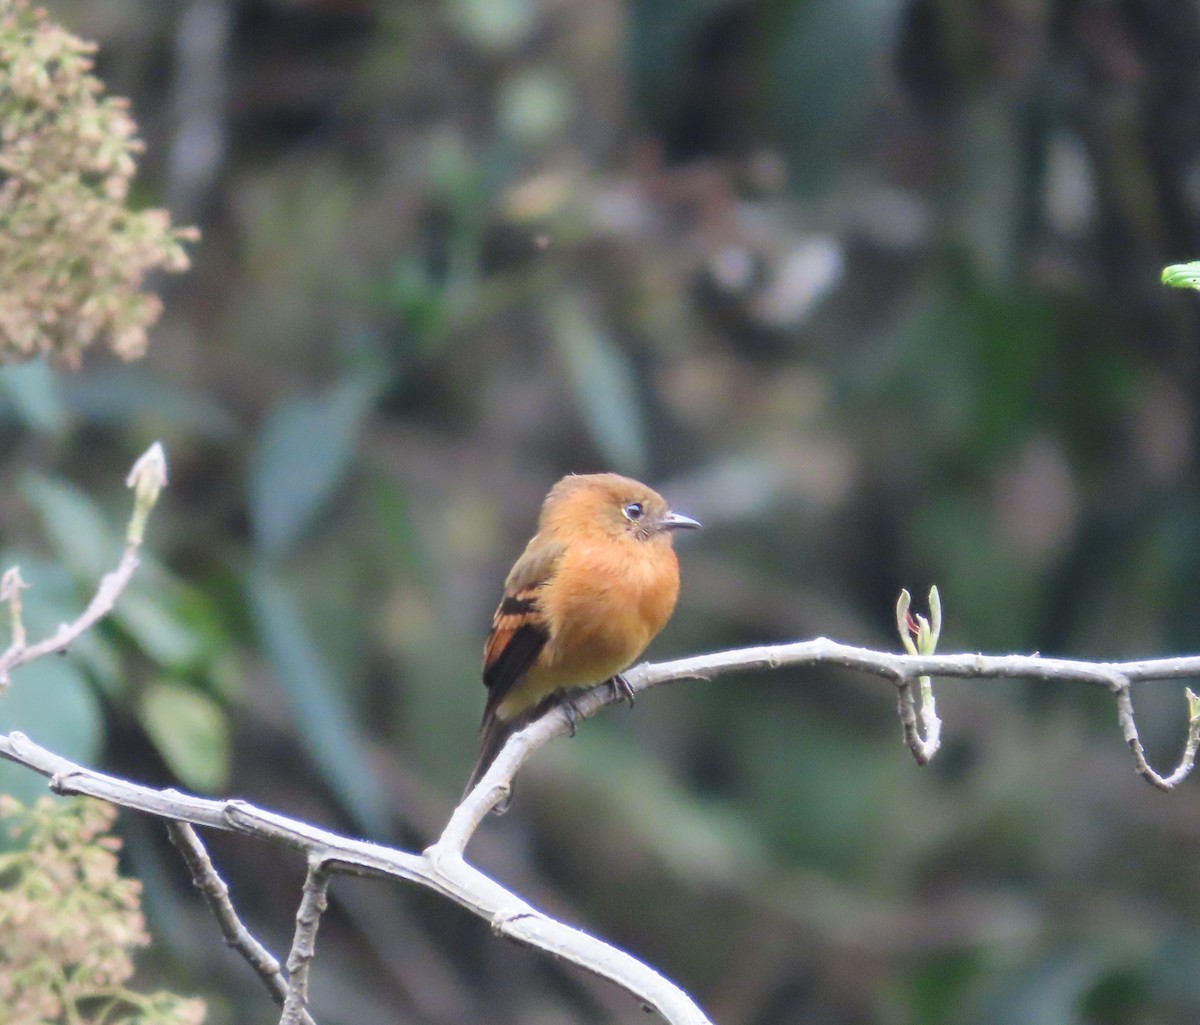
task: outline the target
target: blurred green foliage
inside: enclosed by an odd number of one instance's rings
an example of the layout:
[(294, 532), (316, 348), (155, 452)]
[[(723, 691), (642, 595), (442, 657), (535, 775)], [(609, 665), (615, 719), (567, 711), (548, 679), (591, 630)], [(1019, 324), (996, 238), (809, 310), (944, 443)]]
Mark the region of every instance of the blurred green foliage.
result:
[[(0, 704), (0, 721), (72, 756), (147, 781), (231, 793), (384, 841), (421, 845), (443, 824), (474, 755), (480, 646), (503, 576), (530, 532), (542, 494), (562, 473), (612, 468), (645, 476), (708, 529), (681, 544), (684, 593), (654, 658), (819, 634), (895, 648), (895, 595), (939, 584), (946, 612), (940, 650), (1033, 651), (1101, 659), (1200, 651), (1197, 323), (1195, 297), (1160, 286), (1161, 268), (1200, 251), (1194, 58), (1200, 35), (1187, 5), (818, 0), (652, 2), (205, 0), (173, 5), (61, 0), (51, 14), (99, 45), (97, 74), (130, 100), (147, 144), (138, 196), (203, 229), (191, 273), (162, 286), (166, 310), (144, 361), (126, 366), (98, 352), (73, 376), (36, 364), (0, 370), (3, 564), (21, 563), (31, 629), (71, 619), (119, 552), (128, 463), (156, 437), (168, 448), (172, 481), (149, 523), (147, 560), (114, 616), (61, 659), (22, 669)], [(1022, 682), (936, 683), (945, 748), (925, 770), (911, 763), (886, 685), (844, 673), (798, 671), (670, 687), (592, 722), (530, 765), (508, 817), (485, 824), (472, 855), (531, 900), (632, 950), (684, 985), (720, 1023), (1192, 1023), (1200, 1012), (1200, 885), (1191, 873), (1196, 785), (1164, 798), (1135, 777), (1106, 693)], [(633, 1021), (642, 1015), (623, 994), (494, 941), (484, 925), (424, 896), (345, 882), (323, 931), (314, 993), (321, 1022)], [(163, 937), (154, 968), (209, 994), (213, 1022), (272, 1012), (246, 967), (228, 957), (173, 854), (150, 830), (130, 824), (128, 849)], [(214, 839), (215, 854), (249, 923), (278, 949), (289, 933), (303, 868), (278, 852)], [(1150, 757), (1167, 767), (1184, 739), (1182, 686), (1154, 685), (1134, 695)], [(0, 788), (30, 795), (41, 783), (5, 765)]]

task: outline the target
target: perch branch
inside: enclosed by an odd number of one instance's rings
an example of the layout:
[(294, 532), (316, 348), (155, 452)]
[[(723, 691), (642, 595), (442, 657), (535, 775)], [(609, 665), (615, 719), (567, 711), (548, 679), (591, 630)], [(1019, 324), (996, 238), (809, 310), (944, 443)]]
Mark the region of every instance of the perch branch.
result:
[[(1146, 762), (1133, 717), (1129, 689), (1133, 683), (1182, 680), (1200, 676), (1200, 656), (1185, 656), (1124, 662), (1095, 662), (1030, 655), (937, 654), (917, 655), (879, 651), (820, 638), (813, 640), (724, 651), (661, 663), (644, 663), (622, 673), (634, 693), (669, 683), (697, 679), (709, 680), (726, 673), (826, 666), (856, 670), (888, 680), (897, 687), (899, 712), (909, 747), (927, 746), (939, 738), (940, 728), (929, 701), (922, 700), (922, 710), (928, 738), (921, 741), (912, 689), (924, 677), (1011, 679), (1020, 678), (1089, 684), (1101, 687), (1116, 695), (1119, 725), (1134, 754), (1136, 770), (1158, 788), (1172, 789), (1191, 773), (1200, 743), (1200, 703), (1189, 698), (1188, 740), (1181, 761), (1170, 777), (1159, 776)], [(513, 736), (471, 793), (457, 806), (438, 843), (448, 849), (462, 852), (481, 821), (508, 792), (514, 774), (529, 755), (556, 736), (569, 732), (569, 721), (557, 708)], [(611, 687), (600, 686), (572, 699), (578, 718), (588, 718), (619, 699)]]
[[(0, 736), (0, 755), (48, 776), (54, 792), (91, 796), (166, 819), (226, 936), (261, 975), (277, 998), (281, 984), (284, 990), (281, 1025), (307, 1022), (307, 975), (331, 877), (339, 873), (400, 878), (426, 886), (490, 921), (496, 934), (539, 948), (618, 984), (674, 1025), (706, 1025), (708, 1018), (682, 990), (631, 955), (543, 914), (466, 862), (463, 852), (484, 817), (509, 793), (514, 775), (533, 752), (573, 726), (559, 707), (512, 736), (479, 783), (456, 808), (439, 840), (419, 855), (347, 838), (239, 801), (204, 800), (171, 790), (160, 791), (87, 769), (38, 746), (18, 732)], [(1200, 676), (1200, 655), (1118, 663), (1046, 658), (1036, 655), (935, 655), (941, 615), (935, 591), (931, 593), (931, 621), (909, 615), (906, 592), (897, 608), (897, 621), (908, 654), (875, 651), (825, 639), (733, 650), (657, 664), (645, 663), (624, 673), (630, 693), (683, 679), (710, 679), (723, 673), (825, 665), (853, 669), (889, 680), (895, 687), (906, 742), (919, 762), (925, 763), (938, 751), (941, 724), (933, 700), (931, 677), (978, 678), (1027, 678), (1087, 683), (1104, 687), (1115, 695), (1119, 724), (1133, 754), (1137, 771), (1159, 789), (1172, 789), (1191, 772), (1200, 742), (1200, 700), (1189, 690), (1188, 739), (1179, 766), (1166, 778), (1149, 766), (1136, 727), (1130, 693), (1133, 683)], [(309, 871), (288, 964), (289, 983), (282, 983), (277, 962), (241, 927), (225, 889), (193, 832), (181, 823), (234, 831), (293, 847), (309, 856)], [(0, 692), (14, 667), (65, 647), (109, 611), (135, 571), (146, 517), (166, 479), (161, 450), (155, 445), (129, 475), (137, 497), (120, 565), (102, 580), (94, 598), (78, 619), (42, 642), (28, 646), (20, 619), (20, 573), (9, 571), (0, 586), (0, 601), (9, 604), (13, 641), (0, 658)], [(623, 696), (616, 688), (598, 687), (573, 701), (578, 717), (589, 717)], [(912, 692), (915, 683), (920, 696), (919, 712)]]
[(710, 1025), (702, 1011), (679, 987), (628, 953), (545, 915), (465, 861), (460, 853), (436, 844), (420, 855), (342, 836), (243, 802), (202, 799), (170, 790), (158, 790), (87, 769), (37, 745), (17, 732), (0, 736), (0, 755), (49, 777), (51, 789), (58, 793), (87, 795), (166, 819), (235, 832), (278, 843), (321, 858), (328, 872), (407, 880), (427, 887), (490, 922), (495, 934), (547, 952), (612, 981), (641, 1000), (673, 1025)]
[[(467, 863), (462, 854), (482, 819), (508, 792), (516, 772), (533, 752), (570, 728), (569, 720), (557, 707), (510, 738), (478, 785), (456, 808), (439, 840), (420, 854), (391, 849), (340, 836), (239, 801), (212, 801), (145, 787), (86, 769), (40, 747), (19, 733), (0, 735), (0, 755), (47, 775), (55, 792), (85, 794), (167, 819), (238, 832), (290, 846), (320, 859), (328, 872), (400, 878), (426, 886), (490, 921), (497, 934), (540, 949), (613, 981), (656, 1010), (673, 1025), (703, 1025), (707, 1020), (695, 1003), (674, 984), (628, 954), (545, 915)], [(1169, 777), (1160, 776), (1147, 764), (1134, 721), (1130, 689), (1134, 683), (1200, 676), (1200, 655), (1126, 662), (1090, 662), (1033, 655), (901, 654), (877, 651), (820, 639), (727, 651), (657, 664), (645, 663), (623, 674), (634, 692), (685, 679), (709, 679), (728, 672), (823, 666), (857, 669), (892, 682), (901, 693), (901, 715), (910, 717), (917, 733), (912, 687), (924, 677), (979, 678), (1028, 678), (1085, 683), (1104, 687), (1116, 697), (1119, 723), (1134, 755), (1136, 769), (1154, 785), (1169, 790), (1190, 773), (1200, 742), (1200, 702), (1189, 692), (1188, 740), (1181, 763)], [(598, 686), (574, 699), (577, 717), (589, 717), (618, 699), (614, 688)]]

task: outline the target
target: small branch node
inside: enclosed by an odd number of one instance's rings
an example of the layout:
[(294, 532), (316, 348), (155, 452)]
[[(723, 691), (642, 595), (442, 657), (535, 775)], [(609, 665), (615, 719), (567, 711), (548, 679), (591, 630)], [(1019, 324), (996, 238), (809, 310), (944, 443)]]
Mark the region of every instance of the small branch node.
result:
[(448, 875), (450, 870), (464, 861), (461, 851), (440, 839), (425, 849), (421, 854), (437, 874), (444, 876)]
[(247, 802), (239, 799), (230, 799), (225, 802), (222, 809), (223, 816), (232, 827), (238, 827), (255, 820), (255, 808)]
[(498, 936), (506, 936), (513, 924), (524, 919), (538, 918), (535, 913), (525, 910), (517, 911), (502, 911), (493, 916), (491, 923), (492, 933)]
[(67, 796), (80, 792), (73, 786), (72, 781), (80, 777), (80, 773), (75, 770), (66, 770), (55, 774), (50, 777), (48, 785), (51, 791), (62, 796)]

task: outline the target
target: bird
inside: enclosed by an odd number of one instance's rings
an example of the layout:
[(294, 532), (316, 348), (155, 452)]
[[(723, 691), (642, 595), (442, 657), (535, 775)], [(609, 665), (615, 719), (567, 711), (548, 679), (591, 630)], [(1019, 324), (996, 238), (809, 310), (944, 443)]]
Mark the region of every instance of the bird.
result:
[[(697, 519), (671, 511), (665, 499), (649, 486), (616, 473), (569, 474), (553, 485), (542, 505), (536, 532), (508, 574), (484, 648), (482, 677), (488, 693), (480, 730), (482, 744), (463, 797), (473, 789), (511, 735), (535, 719), (555, 701), (562, 701), (574, 734), (574, 714), (568, 691), (611, 681), (618, 694), (633, 702), (633, 691), (620, 673), (635, 661), (672, 616), (679, 592), (679, 564), (672, 544), (675, 530), (701, 528)], [(495, 810), (506, 809), (507, 798)]]

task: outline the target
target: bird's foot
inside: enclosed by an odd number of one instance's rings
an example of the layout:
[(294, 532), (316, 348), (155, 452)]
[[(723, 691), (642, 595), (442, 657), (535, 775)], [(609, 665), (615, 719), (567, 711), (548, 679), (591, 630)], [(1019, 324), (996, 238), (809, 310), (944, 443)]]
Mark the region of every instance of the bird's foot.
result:
[(580, 717), (579, 711), (573, 700), (567, 695), (562, 696), (561, 706), (568, 721), (569, 729), (569, 734), (572, 738), (576, 735), (578, 722)]
[(612, 684), (615, 701), (627, 701), (631, 710), (634, 705), (634, 691), (631, 685), (622, 673), (617, 673), (611, 678), (610, 683)]

